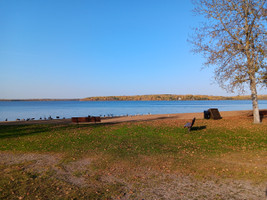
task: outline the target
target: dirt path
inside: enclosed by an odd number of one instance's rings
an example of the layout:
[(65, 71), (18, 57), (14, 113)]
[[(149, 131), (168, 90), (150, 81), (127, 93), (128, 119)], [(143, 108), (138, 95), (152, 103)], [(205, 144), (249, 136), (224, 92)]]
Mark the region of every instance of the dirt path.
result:
[[(123, 185), (123, 194), (120, 199), (144, 199), (148, 200), (157, 199), (164, 199), (169, 200), (180, 199), (184, 200), (189, 199), (232, 199), (241, 200), (246, 199), (261, 200), (266, 199), (266, 184), (254, 184), (248, 181), (241, 180), (206, 179), (208, 180), (198, 179), (191, 176), (177, 173), (164, 172), (145, 168), (141, 166), (136, 168), (129, 169), (125, 169), (121, 163), (119, 163), (114, 167), (100, 173), (98, 172), (99, 177), (98, 180), (101, 184), (120, 183)], [(0, 152), (0, 165), (8, 167), (12, 165), (19, 164), (23, 166), (21, 169), (25, 171), (34, 171), (42, 174), (49, 171), (54, 173), (54, 177), (71, 185), (83, 188), (86, 187), (90, 187), (90, 178), (96, 173), (89, 167), (94, 159), (92, 158), (84, 158), (66, 163), (62, 163), (62, 155), (58, 154), (16, 153)]]

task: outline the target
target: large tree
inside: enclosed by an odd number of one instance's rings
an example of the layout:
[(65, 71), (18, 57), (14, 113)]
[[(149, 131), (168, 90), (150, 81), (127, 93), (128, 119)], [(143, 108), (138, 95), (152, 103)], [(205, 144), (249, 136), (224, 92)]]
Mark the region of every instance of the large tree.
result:
[(203, 21), (198, 27), (194, 29), (194, 33), (189, 40), (193, 45), (193, 52), (203, 54), (206, 61), (204, 65), (209, 66), (211, 65), (216, 66), (215, 71), (215, 80), (225, 89), (231, 92), (235, 90), (243, 91), (248, 85), (250, 89), (253, 107), (254, 123), (260, 123), (259, 108), (258, 109), (257, 88), (258, 86), (266, 87), (266, 76), (267, 72), (266, 59), (266, 0), (193, 0), (195, 7), (194, 14), (204, 16)]

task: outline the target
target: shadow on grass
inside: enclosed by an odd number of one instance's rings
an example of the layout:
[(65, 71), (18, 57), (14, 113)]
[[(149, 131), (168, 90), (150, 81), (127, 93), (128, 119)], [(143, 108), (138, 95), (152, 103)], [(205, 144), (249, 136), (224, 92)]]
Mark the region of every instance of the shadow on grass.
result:
[[(0, 122), (0, 126), (1, 128), (7, 126), (7, 127), (12, 126), (17, 127), (19, 126), (42, 125), (46, 126), (45, 125), (49, 126), (49, 125), (53, 126), (58, 125), (75, 126), (76, 125), (83, 126), (87, 126), (91, 127), (96, 126), (101, 126), (112, 125), (130, 122), (143, 122), (160, 120), (178, 118), (175, 116), (167, 116), (165, 117), (158, 117), (147, 119), (134, 119), (130, 117), (127, 117), (129, 118), (122, 121), (120, 121), (120, 118), (122, 117), (111, 117), (101, 119), (104, 120), (114, 119), (115, 121), (100, 122), (93, 123), (95, 122), (87, 122), (73, 123), (70, 119), (66, 121), (58, 120), (41, 120), (27, 121), (23, 121), (7, 122), (9, 123), (4, 122)], [(115, 120), (118, 119), (118, 121)]]
[(193, 127), (192, 126), (191, 131), (196, 131), (206, 129), (206, 126), (195, 126), (197, 127)]
[(104, 126), (116, 124), (117, 123), (101, 123), (81, 124), (74, 124), (68, 123), (70, 124), (37, 124), (21, 125), (23, 124), (17, 125), (6, 125), (0, 126), (0, 139), (11, 138), (12, 138), (35, 135), (50, 132), (48, 131), (55, 130), (62, 131), (79, 128), (87, 128), (85, 127), (91, 128)]
[(49, 130), (49, 127), (32, 127), (28, 125), (17, 125), (19, 126), (13, 125), (4, 125), (6, 126), (1, 126), (0, 131), (0, 139), (11, 138), (19, 137), (23, 136), (34, 135), (45, 132)]
[[(129, 120), (121, 121), (106, 122), (96, 123), (72, 123), (71, 121), (62, 123), (54, 123), (52, 120), (51, 123), (43, 124), (37, 123), (39, 122), (34, 122), (30, 124), (25, 124), (21, 123), (15, 124), (7, 124), (1, 125), (0, 123), (0, 139), (11, 138), (34, 135), (39, 134), (46, 132), (48, 132), (53, 129), (63, 130), (75, 128), (84, 128), (89, 127), (91, 128), (105, 126), (110, 126), (123, 123), (128, 123), (143, 122), (160, 120), (176, 118), (178, 118), (177, 117), (170, 117), (158, 117), (150, 119), (131, 119), (129, 116)], [(200, 130), (205, 128), (207, 127), (194, 127), (190, 130)]]
[[(91, 122), (87, 123), (89, 122), (81, 123), (70, 123), (73, 125), (95, 126), (99, 126), (104, 125), (102, 126), (108, 125), (112, 125), (124, 123), (141, 122), (155, 121), (159, 120), (170, 119), (178, 118), (176, 116), (172, 116), (170, 117), (157, 117), (149, 119), (133, 119), (130, 117), (129, 116), (128, 120), (118, 121), (120, 120), (116, 121), (107, 122), (95, 123)], [(110, 119), (114, 119), (119, 118), (118, 119), (121, 117), (115, 117), (113, 118), (108, 118)]]

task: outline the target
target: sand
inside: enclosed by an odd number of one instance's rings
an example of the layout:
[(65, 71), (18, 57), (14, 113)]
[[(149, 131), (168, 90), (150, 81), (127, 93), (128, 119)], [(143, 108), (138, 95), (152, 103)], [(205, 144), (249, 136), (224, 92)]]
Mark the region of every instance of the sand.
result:
[[(127, 116), (107, 118), (101, 118), (101, 122), (99, 123), (118, 123), (127, 122), (146, 121), (156, 120), (167, 119), (188, 119), (188, 120), (192, 119), (196, 116), (196, 119), (204, 119), (204, 115), (202, 111), (201, 113), (187, 113), (167, 114), (146, 115)], [(0, 122), (0, 125), (15, 125), (36, 124), (72, 124), (71, 119), (55, 119), (51, 120), (42, 120), (22, 121), (8, 121)], [(223, 119), (224, 118), (243, 116), (251, 116), (253, 111), (249, 110), (245, 110), (243, 111), (221, 111), (220, 113)], [(93, 122), (87, 122), (90, 123), (95, 123)], [(85, 124), (87, 123), (83, 123), (81, 124)]]

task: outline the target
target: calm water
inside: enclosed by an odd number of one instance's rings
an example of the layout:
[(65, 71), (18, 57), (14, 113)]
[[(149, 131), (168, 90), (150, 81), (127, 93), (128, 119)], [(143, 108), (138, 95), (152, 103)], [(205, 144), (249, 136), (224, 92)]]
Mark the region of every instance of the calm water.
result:
[[(9, 122), (18, 118), (22, 119), (33, 118), (37, 119), (51, 116), (52, 118), (56, 118), (56, 116), (68, 118), (79, 116), (84, 116), (93, 115), (97, 116), (101, 115), (103, 116), (114, 115), (118, 116), (123, 115), (154, 114), (188, 113), (197, 112), (202, 112), (210, 108), (217, 108), (221, 111), (246, 110), (252, 110), (252, 103), (248, 100), (228, 100), (226, 101), (222, 100), (220, 101), (112, 101), (94, 102), (88, 101), (84, 102), (76, 101), (22, 101), (0, 102), (0, 121), (3, 121), (7, 118)], [(267, 100), (260, 100), (259, 105), (260, 109), (267, 109)]]

